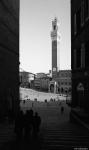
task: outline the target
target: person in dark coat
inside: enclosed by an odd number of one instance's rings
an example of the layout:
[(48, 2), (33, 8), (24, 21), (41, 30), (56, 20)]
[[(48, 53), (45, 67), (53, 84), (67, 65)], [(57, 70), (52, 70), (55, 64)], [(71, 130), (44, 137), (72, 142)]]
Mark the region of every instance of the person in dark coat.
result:
[(34, 138), (36, 138), (40, 128), (41, 120), (41, 119), (37, 112), (35, 112), (33, 125), (33, 134)]
[(31, 109), (32, 110), (27, 110), (24, 118), (24, 135), (25, 133), (24, 137), (27, 142), (31, 137), (31, 133), (33, 124), (33, 110)]
[(62, 115), (64, 111), (64, 107), (62, 106), (61, 106), (61, 111)]
[(23, 127), (24, 119), (24, 115), (22, 110), (20, 110), (17, 115), (16, 119), (15, 120), (15, 131), (17, 138), (17, 140), (21, 140), (23, 137)]
[(25, 100), (23, 100), (24, 105), (25, 104)]

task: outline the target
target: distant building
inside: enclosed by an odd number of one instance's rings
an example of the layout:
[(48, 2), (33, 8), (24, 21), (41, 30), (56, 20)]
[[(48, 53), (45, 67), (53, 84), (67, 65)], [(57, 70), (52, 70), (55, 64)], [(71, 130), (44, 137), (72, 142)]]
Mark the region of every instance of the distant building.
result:
[(0, 3), (0, 118), (7, 115), (8, 113), (8, 111), (10, 111), (15, 115), (16, 115), (19, 109), (19, 0), (1, 0)]
[(35, 74), (34, 74), (30, 72), (24, 71), (23, 70), (19, 72), (20, 82), (20, 86), (24, 88), (34, 88), (34, 82)]
[[(60, 71), (56, 73), (58, 74), (55, 74), (54, 78), (51, 78), (54, 80), (50, 81), (50, 86), (49, 89), (50, 87), (49, 91), (51, 92), (55, 91), (57, 93), (67, 94), (71, 94), (71, 89), (72, 91), (71, 86), (71, 70), (58, 70)], [(56, 88), (55, 90), (55, 86), (56, 84)]]
[(42, 91), (47, 91), (48, 93), (49, 83), (50, 79), (49, 74), (41, 73), (37, 73), (37, 74), (34, 81), (34, 85), (35, 89)]
[[(89, 116), (89, 60), (88, 62), (89, 58), (89, 0), (71, 0), (71, 59), (72, 77), (72, 108), (79, 108), (81, 112), (81, 110), (82, 110), (88, 113)], [(71, 113), (72, 114), (73, 113), (73, 109), (72, 109)], [(84, 119), (82, 115), (81, 117), (83, 119)], [(77, 116), (79, 116), (76, 112)], [(88, 121), (89, 119), (89, 118), (87, 119)]]
[(61, 93), (67, 94), (71, 94), (71, 70), (60, 70), (57, 74), (57, 78), (56, 76), (55, 81), (57, 81), (58, 85), (59, 89), (58, 87), (58, 92)]
[(34, 83), (34, 88), (38, 90), (40, 90), (40, 83), (41, 85), (40, 81), (41, 83), (40, 78), (35, 78)]
[(48, 93), (49, 84), (50, 78), (48, 77), (43, 77), (45, 78), (41, 78), (41, 86), (40, 84), (42, 91), (47, 91)]
[(20, 86), (26, 88), (28, 88), (30, 83), (29, 78), (29, 72), (23, 71), (21, 72), (20, 73)]
[(36, 78), (42, 78), (48, 76), (44, 73), (37, 73), (36, 76)]

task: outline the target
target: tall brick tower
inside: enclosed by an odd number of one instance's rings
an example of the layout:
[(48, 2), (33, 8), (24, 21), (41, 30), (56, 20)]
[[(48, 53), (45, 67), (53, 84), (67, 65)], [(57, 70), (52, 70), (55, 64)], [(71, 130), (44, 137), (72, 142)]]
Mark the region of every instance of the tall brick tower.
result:
[(52, 45), (52, 77), (55, 77), (57, 75), (58, 67), (58, 49), (57, 51), (58, 43), (58, 21), (56, 17), (55, 17), (53, 21), (52, 22), (52, 29), (51, 33)]

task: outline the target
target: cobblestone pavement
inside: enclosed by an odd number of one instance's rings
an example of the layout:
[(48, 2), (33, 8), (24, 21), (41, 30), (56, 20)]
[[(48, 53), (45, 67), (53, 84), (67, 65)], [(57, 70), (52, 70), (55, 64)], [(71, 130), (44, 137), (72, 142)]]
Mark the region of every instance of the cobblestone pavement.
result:
[[(0, 125), (0, 146), (2, 146), (2, 145), (4, 146), (0, 148), (0, 150), (11, 150), (11, 149), (15, 150), (20, 149), (25, 150), (29, 148), (30, 150), (37, 149), (37, 148), (40, 150), (70, 150), (78, 148), (83, 148), (84, 150), (89, 148), (89, 133), (86, 129), (79, 125), (78, 124), (70, 123), (69, 118), (70, 107), (68, 107), (63, 101), (63, 104), (59, 105), (58, 104), (54, 102), (55, 103), (50, 103), (46, 105), (40, 107), (40, 105), (36, 107), (34, 106), (33, 110), (38, 112), (42, 119), (42, 123), (40, 128), (40, 132), (37, 140), (32, 140), (28, 142), (30, 143), (26, 143), (22, 141), (20, 142), (16, 142), (16, 138), (14, 133), (13, 130), (14, 126), (4, 125)], [(61, 105), (65, 106), (64, 107), (64, 111), (65, 112), (61, 113)]]

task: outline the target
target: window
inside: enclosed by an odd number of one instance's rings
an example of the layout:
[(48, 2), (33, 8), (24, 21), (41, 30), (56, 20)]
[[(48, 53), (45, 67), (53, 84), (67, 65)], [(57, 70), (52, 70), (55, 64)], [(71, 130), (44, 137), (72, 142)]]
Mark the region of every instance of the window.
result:
[(85, 66), (85, 46), (83, 42), (81, 45), (81, 68), (84, 68)]
[(74, 70), (76, 67), (76, 49), (74, 49), (74, 53), (73, 56), (74, 54), (73, 66)]
[(77, 32), (76, 25), (76, 14), (74, 14), (74, 34), (75, 36)]
[(82, 0), (81, 5), (81, 26), (85, 25), (84, 24), (84, 0)]
[(80, 48), (76, 50), (76, 67), (79, 68), (81, 67), (81, 48)]
[(86, 41), (85, 48), (85, 67), (89, 67), (89, 40), (87, 43)]
[(68, 76), (66, 72), (66, 78)]
[(62, 77), (65, 75), (62, 73), (61, 76)]
[(76, 14), (76, 21), (77, 33), (80, 31), (81, 27), (81, 7), (80, 7)]
[(84, 20), (86, 21), (89, 16), (89, 0), (84, 0)]

